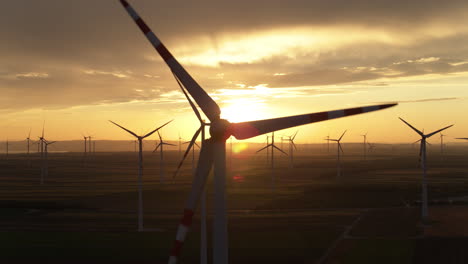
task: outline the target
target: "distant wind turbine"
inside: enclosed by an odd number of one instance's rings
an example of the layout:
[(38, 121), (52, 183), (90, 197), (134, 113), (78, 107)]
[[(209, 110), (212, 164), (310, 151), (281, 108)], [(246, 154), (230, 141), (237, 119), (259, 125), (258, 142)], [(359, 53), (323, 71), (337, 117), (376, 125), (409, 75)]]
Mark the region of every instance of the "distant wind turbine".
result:
[(368, 133), (366, 132), (365, 134), (361, 135), (363, 138), (363, 150), (364, 160), (368, 159), (367, 158), (367, 144), (366, 146), (367, 135)]
[(286, 136), (286, 141), (288, 142), (289, 154), (290, 167), (293, 168), (294, 166), (294, 150), (297, 150), (297, 148), (294, 142), (294, 140), (298, 132), (297, 130), (294, 134), (290, 136)]
[(44, 139), (44, 170), (43, 177), (41, 177), (41, 184), (43, 184), (46, 177), (47, 178), (48, 176), (48, 146), (57, 142), (58, 141), (48, 141)]
[(160, 182), (161, 184), (164, 183), (165, 179), (165, 175), (164, 158), (164, 153), (163, 148), (165, 145), (170, 146), (176, 146), (176, 145), (164, 142), (161, 135), (159, 131), (157, 131), (160, 141), (159, 143), (153, 151), (154, 152), (158, 150), (159, 148), (160, 152)]
[(261, 151), (266, 149), (267, 152), (269, 147), (270, 149), (271, 147), (271, 157), (270, 161), (271, 161), (270, 165), (272, 177), (271, 180), (272, 180), (271, 187), (272, 192), (275, 192), (276, 190), (276, 178), (274, 162), (274, 149), (276, 149), (286, 155), (288, 155), (284, 151), (276, 146), (274, 140), (274, 132), (272, 132), (271, 141), (271, 143), (262, 148), (255, 153), (257, 153), (261, 152)]
[(427, 182), (427, 178), (426, 155), (426, 147), (427, 139), (435, 134), (440, 132), (453, 126), (453, 124), (428, 134), (425, 134), (417, 129), (400, 117), (399, 119), (403, 122), (418, 134), (421, 136), (420, 143), (420, 150), (419, 154), (420, 164), (423, 171), (422, 186), (422, 218), (423, 222), (428, 222), (428, 203)]
[(441, 159), (443, 159), (444, 151), (444, 144), (443, 140), (444, 136), (447, 136), (441, 132), (440, 133), (440, 145)]
[(329, 154), (330, 151), (329, 146), (330, 140), (330, 136), (328, 133), (327, 137), (324, 138), (325, 141), (326, 139), (327, 145), (327, 151)]
[(341, 162), (340, 155), (343, 151), (342, 147), (341, 146), (341, 141), (347, 130), (345, 130), (342, 135), (341, 135), (339, 139), (328, 139), (328, 141), (332, 141), (337, 142), (337, 180), (340, 180), (342, 175), (341, 168)]
[(148, 133), (142, 136), (140, 136), (126, 128), (110, 120), (109, 120), (111, 123), (117, 126), (126, 131), (135, 137), (136, 137), (139, 143), (139, 148), (138, 171), (138, 231), (143, 231), (143, 211), (142, 188), (142, 183), (143, 163), (143, 139), (148, 137), (169, 123), (173, 121), (172, 120), (168, 122)]
[[(195, 170), (195, 147), (196, 145), (199, 149), (200, 147), (195, 141), (194, 146), (192, 146), (192, 172), (196, 171)], [(191, 142), (189, 141), (185, 141), (187, 142), (183, 142), (183, 144), (188, 144)]]
[(30, 149), (30, 143), (31, 127), (28, 134), (28, 137), (26, 138), (27, 144), (27, 153), (28, 167), (31, 167)]

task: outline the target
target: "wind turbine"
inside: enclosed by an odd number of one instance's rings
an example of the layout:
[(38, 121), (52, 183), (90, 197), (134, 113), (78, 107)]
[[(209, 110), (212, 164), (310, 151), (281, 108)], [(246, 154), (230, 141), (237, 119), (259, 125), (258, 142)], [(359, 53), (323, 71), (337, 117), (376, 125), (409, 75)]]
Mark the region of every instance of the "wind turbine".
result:
[[(192, 146), (192, 172), (196, 171), (195, 170), (195, 146), (197, 146), (200, 150), (200, 147), (195, 141), (194, 146)], [(183, 142), (183, 144), (188, 144), (191, 142), (189, 141), (185, 141), (187, 142)]]
[(94, 141), (92, 141), (92, 137), (94, 136), (90, 135), (88, 137), (88, 151), (90, 158), (93, 154), (93, 145)]
[(364, 160), (368, 159), (367, 158), (367, 147), (366, 143), (367, 137), (368, 132), (367, 131), (364, 135), (360, 135), (363, 136), (363, 150)]
[(367, 143), (369, 148), (369, 152), (373, 152), (374, 151), (376, 146), (375, 145), (375, 144), (368, 142)]
[(323, 139), (327, 141), (327, 151), (329, 154), (330, 148), (329, 150), (330, 136), (329, 133), (326, 138)]
[(27, 139), (26, 137), (27, 145), (27, 155), (28, 163), (28, 167), (31, 167), (30, 151), (30, 140), (31, 130), (30, 128), (28, 135)]
[(41, 166), (41, 179), (40, 183), (43, 184), (44, 180), (45, 168), (45, 162), (46, 164), (44, 157), (44, 146), (45, 140), (44, 136), (45, 124), (45, 120), (43, 123), (43, 127), (41, 136), (39, 138), (39, 142), (38, 146), (40, 146), (40, 150)]
[(45, 183), (44, 182), (44, 179), (48, 177), (48, 146), (52, 144), (58, 142), (56, 141), (48, 141), (44, 139), (43, 138), (44, 148), (44, 173), (40, 175), (42, 175), (41, 180), (41, 184)]
[(88, 137), (86, 137), (86, 136), (82, 134), (84, 141), (84, 147), (83, 166), (86, 166), (87, 152), (87, 141)]
[(428, 222), (428, 204), (427, 183), (427, 178), (426, 155), (426, 148), (427, 138), (428, 138), (440, 132), (453, 126), (453, 124), (433, 132), (428, 134), (425, 134), (415, 128), (399, 116), (399, 119), (421, 136), (420, 143), (420, 152), (419, 154), (420, 164), (423, 171), (422, 183), (421, 188), (422, 186), (422, 218), (423, 222)]
[(172, 146), (176, 146), (176, 145), (164, 142), (161, 135), (159, 131), (157, 131), (160, 141), (159, 143), (153, 151), (154, 152), (158, 150), (159, 147), (160, 151), (160, 182), (161, 184), (164, 183), (165, 175), (164, 176), (165, 172), (164, 166), (163, 147), (165, 145)]
[[(210, 121), (210, 132), (211, 138), (202, 141), (202, 146), (195, 176), (183, 216), (179, 226), (171, 255), (168, 263), (176, 263), (188, 230), (191, 224), (194, 213), (207, 179), (209, 173), (212, 167), (214, 168), (214, 197), (213, 264), (228, 263), (228, 246), (225, 183), (226, 169), (226, 141), (230, 136), (234, 136), (238, 139), (246, 139), (283, 129), (316, 122), (378, 110), (390, 107), (397, 104), (388, 104), (331, 111), (264, 120), (236, 123), (232, 123), (220, 118), (221, 110), (214, 100), (210, 97), (173, 56), (129, 4), (126, 0), (119, 0), (131, 17), (171, 70), (178, 83), (186, 89)], [(193, 137), (198, 137), (199, 129)], [(197, 108), (193, 104), (191, 108)]]
[(443, 159), (444, 149), (444, 145), (443, 140), (444, 136), (447, 136), (441, 132), (440, 133), (440, 147), (441, 155), (441, 159)]
[(109, 120), (111, 123), (117, 126), (126, 131), (135, 137), (136, 137), (139, 143), (139, 147), (138, 170), (138, 231), (143, 231), (143, 220), (142, 187), (142, 183), (143, 163), (143, 139), (150, 136), (151, 135), (155, 132), (169, 123), (173, 121), (172, 120), (159, 127), (148, 133), (142, 136), (140, 136), (126, 128), (110, 120)]
[(271, 143), (262, 148), (255, 153), (257, 153), (261, 152), (261, 151), (266, 149), (268, 153), (268, 148), (271, 148), (271, 157), (270, 161), (271, 161), (270, 165), (272, 176), (271, 181), (272, 179), (271, 188), (272, 192), (275, 192), (276, 190), (276, 180), (274, 168), (274, 149), (276, 149), (283, 153), (283, 154), (287, 155), (284, 151), (276, 146), (274, 142), (274, 132), (272, 132), (271, 141)]
[(341, 177), (341, 164), (340, 153), (344, 151), (343, 150), (340, 142), (343, 137), (345, 134), (347, 130), (345, 130), (341, 136), (340, 135), (339, 139), (328, 139), (328, 141), (332, 141), (337, 142), (337, 179), (338, 181)]
[(293, 156), (294, 156), (293, 151), (296, 150), (297, 150), (297, 148), (294, 142), (294, 140), (298, 132), (297, 130), (295, 134), (291, 136), (287, 136), (285, 142), (286, 140), (289, 144), (288, 143), (289, 151), (290, 163), (290, 167), (292, 168), (294, 167), (294, 163)]

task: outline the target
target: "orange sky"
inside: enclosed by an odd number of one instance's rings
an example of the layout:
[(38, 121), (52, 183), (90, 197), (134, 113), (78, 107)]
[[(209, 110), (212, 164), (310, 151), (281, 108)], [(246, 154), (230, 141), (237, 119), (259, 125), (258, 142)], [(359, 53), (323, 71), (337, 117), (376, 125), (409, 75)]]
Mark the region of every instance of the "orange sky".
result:
[[(164, 1), (132, 0), (131, 4), (191, 74), (221, 106), (224, 117), (232, 121), (242, 121), (338, 109), (384, 102), (401, 102), (396, 108), (373, 113), (299, 127), (298, 142), (320, 142), (326, 134), (337, 135), (348, 128), (347, 141), (361, 141), (360, 135), (367, 131), (372, 142), (413, 142), (417, 136), (398, 119), (398, 115), (427, 132), (455, 123), (446, 133), (453, 137), (468, 137), (468, 126), (466, 120), (468, 90), (464, 87), (468, 80), (468, 27), (461, 23), (468, 14), (468, 3), (464, 1), (426, 1), (421, 5), (415, 2), (357, 1), (351, 4), (346, 1), (290, 1), (286, 7), (282, 1), (254, 2), (244, 0), (226, 3), (212, 0), (194, 4), (190, 2), (181, 5)], [(80, 139), (82, 133), (91, 133), (100, 139), (130, 139), (129, 135), (108, 123), (109, 118), (142, 134), (174, 118), (162, 132), (167, 139), (176, 139), (179, 133), (188, 140), (197, 127), (197, 121), (168, 69), (117, 1), (66, 1), (48, 0), (37, 2), (21, 0), (6, 3), (0, 12), (0, 56), (0, 81), (2, 124), (0, 137), (18, 140), (25, 138), (30, 127), (34, 136), (39, 134), (45, 119), (47, 137), (53, 140)], [(264, 141), (263, 137), (256, 137), (252, 141)], [(278, 133), (293, 133), (295, 128)]]

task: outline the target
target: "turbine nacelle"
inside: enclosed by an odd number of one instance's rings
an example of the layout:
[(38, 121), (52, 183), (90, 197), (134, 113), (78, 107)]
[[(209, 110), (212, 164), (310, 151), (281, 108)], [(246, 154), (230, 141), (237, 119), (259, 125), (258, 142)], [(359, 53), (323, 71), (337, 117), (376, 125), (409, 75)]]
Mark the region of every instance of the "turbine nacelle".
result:
[(219, 119), (211, 123), (209, 131), (212, 138), (216, 140), (220, 140), (225, 141), (232, 135), (232, 132), (230, 128), (231, 124), (228, 120), (224, 119)]

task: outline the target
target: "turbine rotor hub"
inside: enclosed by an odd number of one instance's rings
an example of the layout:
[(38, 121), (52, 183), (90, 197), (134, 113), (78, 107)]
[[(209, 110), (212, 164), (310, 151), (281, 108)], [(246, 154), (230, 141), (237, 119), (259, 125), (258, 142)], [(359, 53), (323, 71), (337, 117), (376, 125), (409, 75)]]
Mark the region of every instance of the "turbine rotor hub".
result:
[(209, 132), (210, 130), (210, 134), (213, 139), (222, 140), (227, 140), (231, 135), (230, 131), (229, 133), (230, 122), (224, 119), (220, 119), (213, 122), (211, 122)]

